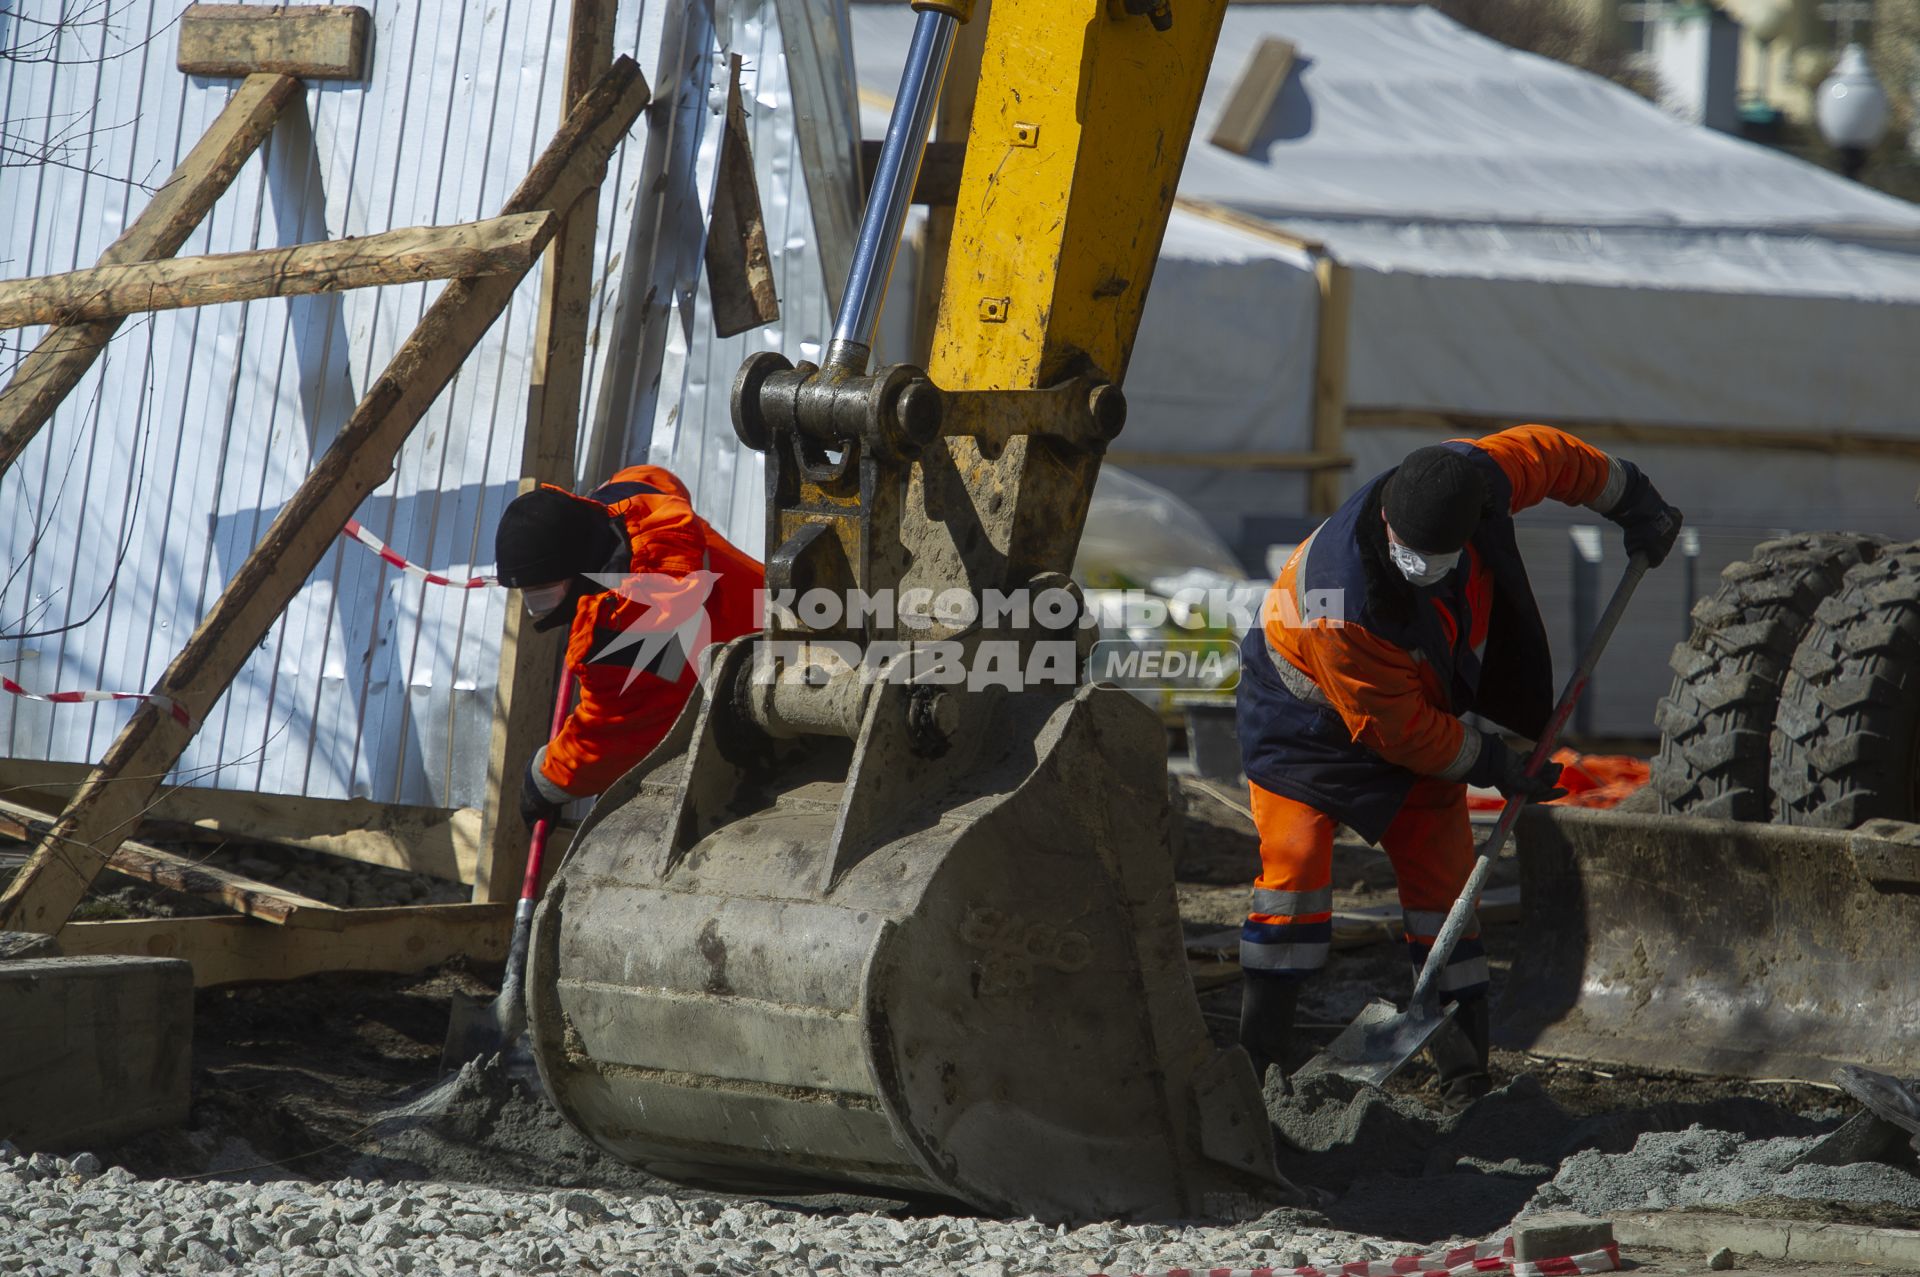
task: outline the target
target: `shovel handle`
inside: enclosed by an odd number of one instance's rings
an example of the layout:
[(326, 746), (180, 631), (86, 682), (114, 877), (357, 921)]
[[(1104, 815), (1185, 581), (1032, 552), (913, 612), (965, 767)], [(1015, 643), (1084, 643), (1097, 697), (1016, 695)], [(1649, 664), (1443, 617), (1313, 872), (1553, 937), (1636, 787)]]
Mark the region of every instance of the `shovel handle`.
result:
[[(537, 898), (546, 845), (554, 820), (542, 819), (535, 823), (530, 835), (526, 868), (519, 900), (523, 907), (515, 913), (531, 913), (526, 907)], [(549, 740), (558, 734), (566, 719), (573, 686), (572, 671), (563, 668), (560, 674), (550, 725)]]
[[(1525, 765), (1526, 775), (1535, 775), (1554, 749), (1561, 732), (1580, 699), (1633, 594), (1650, 567), (1645, 555), (1634, 555), (1629, 562), (1553, 712)], [(1413, 1007), (1429, 1005), (1440, 969), (1447, 963), (1465, 930), (1492, 863), (1501, 853), (1526, 799), (1524, 795), (1509, 796), (1491, 833), (1483, 844), (1475, 864), (1433, 944), (1418, 977), (1412, 997)]]

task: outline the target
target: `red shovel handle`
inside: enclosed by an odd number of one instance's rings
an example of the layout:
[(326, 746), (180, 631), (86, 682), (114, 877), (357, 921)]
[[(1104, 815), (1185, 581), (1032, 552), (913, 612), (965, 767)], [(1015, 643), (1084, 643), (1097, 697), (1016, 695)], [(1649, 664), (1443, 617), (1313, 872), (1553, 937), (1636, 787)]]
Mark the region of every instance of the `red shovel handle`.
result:
[[(546, 844), (553, 822), (547, 818), (536, 822), (531, 832), (525, 874), (520, 896), (521, 901), (528, 902), (537, 899)], [(558, 734), (565, 722), (571, 697), (573, 679), (571, 671), (563, 669), (559, 677), (549, 734), (549, 741)]]

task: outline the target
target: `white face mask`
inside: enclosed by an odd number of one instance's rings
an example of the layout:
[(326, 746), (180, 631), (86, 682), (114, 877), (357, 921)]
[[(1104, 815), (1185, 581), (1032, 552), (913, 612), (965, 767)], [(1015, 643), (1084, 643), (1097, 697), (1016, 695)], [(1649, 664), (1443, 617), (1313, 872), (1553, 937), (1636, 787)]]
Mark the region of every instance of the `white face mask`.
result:
[(1461, 551), (1442, 554), (1425, 555), (1391, 540), (1388, 549), (1395, 566), (1408, 581), (1418, 586), (1430, 586), (1440, 581), (1455, 568), (1461, 558)]
[(570, 581), (564, 580), (552, 584), (522, 588), (523, 600), (529, 614), (538, 619), (551, 612), (565, 600), (570, 587)]

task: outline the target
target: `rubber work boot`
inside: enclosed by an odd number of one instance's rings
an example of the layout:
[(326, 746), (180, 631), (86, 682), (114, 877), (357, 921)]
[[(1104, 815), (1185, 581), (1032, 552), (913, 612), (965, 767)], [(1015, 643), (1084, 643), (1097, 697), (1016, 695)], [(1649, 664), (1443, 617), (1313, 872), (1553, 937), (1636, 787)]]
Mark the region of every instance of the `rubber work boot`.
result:
[(1490, 1044), (1490, 1012), (1487, 998), (1482, 996), (1460, 1001), (1453, 1017), (1454, 1030), (1436, 1034), (1429, 1047), (1439, 1077), (1441, 1104), (1447, 1112), (1459, 1112), (1492, 1089), (1492, 1080), (1488, 1068)]
[(1239, 1041), (1252, 1057), (1256, 1079), (1264, 1089), (1269, 1065), (1277, 1065), (1282, 1094), (1292, 1094), (1286, 1078), (1287, 1059), (1292, 1039), (1300, 986), (1296, 980), (1244, 975)]

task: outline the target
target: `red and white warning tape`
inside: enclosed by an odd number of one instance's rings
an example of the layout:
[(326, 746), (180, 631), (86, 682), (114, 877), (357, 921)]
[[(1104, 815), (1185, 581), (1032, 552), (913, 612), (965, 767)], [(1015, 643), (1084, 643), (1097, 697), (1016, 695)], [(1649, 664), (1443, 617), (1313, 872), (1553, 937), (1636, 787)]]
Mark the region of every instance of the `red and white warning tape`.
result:
[[(0, 691), (35, 701), (60, 704), (130, 700), (151, 702), (168, 713), (183, 725), (190, 725), (190, 716), (183, 706), (167, 697), (156, 694), (100, 690), (39, 693), (28, 690), (10, 679), (0, 676)], [(370, 548), (386, 562), (430, 584), (470, 589), (500, 584), (496, 577), (480, 576), (458, 581), (415, 565), (394, 551), (355, 520), (348, 520), (342, 533)]]
[[(1153, 1274), (1128, 1274), (1124, 1277), (1443, 1277), (1464, 1277), (1468, 1274), (1511, 1273), (1513, 1277), (1572, 1277), (1576, 1274), (1616, 1272), (1620, 1264), (1617, 1244), (1579, 1255), (1527, 1261), (1513, 1260), (1511, 1238), (1498, 1239), (1427, 1255), (1348, 1263), (1335, 1268), (1179, 1268)], [(1102, 1272), (1091, 1277), (1110, 1277)]]
[(38, 693), (28, 690), (10, 679), (0, 676), (0, 690), (27, 699), (50, 703), (75, 703), (129, 700), (150, 702), (167, 712), (184, 726), (190, 724), (190, 717), (185, 707), (167, 697), (155, 694), (99, 690)]
[(456, 580), (421, 567), (409, 561), (356, 521), (348, 520), (341, 534), (361, 543), (375, 552), (384, 562), (430, 584), (465, 589), (479, 588), (499, 584), (497, 577), (477, 576), (462, 580)]

